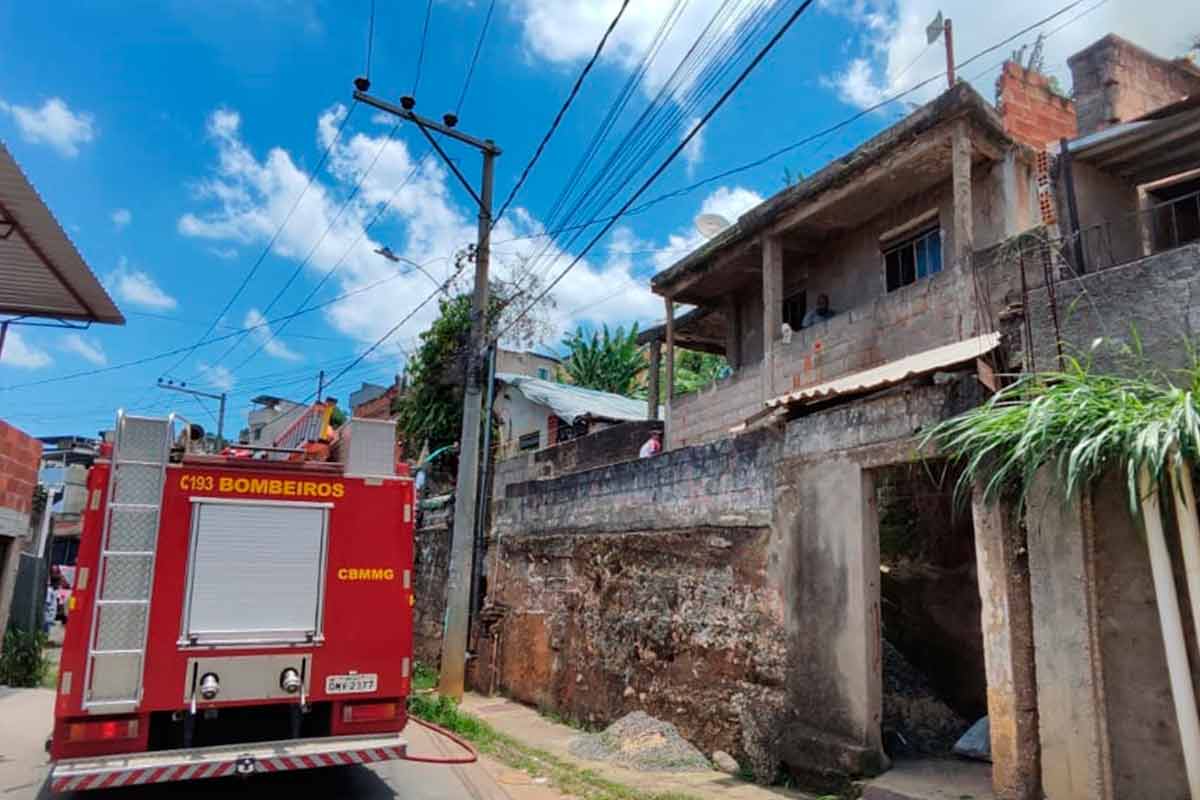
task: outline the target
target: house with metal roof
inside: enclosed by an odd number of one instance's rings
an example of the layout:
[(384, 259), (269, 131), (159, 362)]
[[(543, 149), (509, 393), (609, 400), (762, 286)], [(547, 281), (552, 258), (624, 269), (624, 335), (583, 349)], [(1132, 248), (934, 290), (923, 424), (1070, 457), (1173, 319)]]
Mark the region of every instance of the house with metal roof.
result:
[(498, 372), (495, 376), (497, 386), (494, 413), (500, 426), (500, 436), (497, 446), (498, 457), (502, 458), (528, 451), (535, 451), (577, 438), (623, 422), (644, 421), (648, 418), (646, 402), (615, 394), (508, 372)]

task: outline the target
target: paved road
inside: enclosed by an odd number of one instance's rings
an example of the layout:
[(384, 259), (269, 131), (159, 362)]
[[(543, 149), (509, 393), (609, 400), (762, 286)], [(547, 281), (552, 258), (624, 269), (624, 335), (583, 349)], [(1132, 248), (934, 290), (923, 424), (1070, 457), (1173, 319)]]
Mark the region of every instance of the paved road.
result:
[[(354, 798), (358, 800), (452, 800), (557, 800), (562, 796), (521, 773), (485, 759), (477, 764), (456, 767), (391, 761), (369, 767), (340, 767), (252, 777), (200, 781), (105, 791), (94, 791), (54, 796), (44, 785), (48, 769), (43, 747), (52, 714), (53, 694), (50, 690), (0, 690), (0, 800), (162, 800), (216, 798), (224, 799), (282, 797)], [(458, 748), (411, 724), (406, 733), (412, 753), (450, 755)]]

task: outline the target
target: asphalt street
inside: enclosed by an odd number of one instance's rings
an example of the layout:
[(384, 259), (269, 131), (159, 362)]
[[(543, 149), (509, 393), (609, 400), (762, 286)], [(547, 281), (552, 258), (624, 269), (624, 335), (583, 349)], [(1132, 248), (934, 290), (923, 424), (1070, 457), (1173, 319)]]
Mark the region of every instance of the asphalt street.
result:
[[(282, 796), (384, 800), (395, 798), (402, 800), (558, 800), (561, 795), (525, 774), (486, 759), (467, 766), (428, 765), (397, 760), (370, 766), (324, 768), (271, 775), (198, 781), (55, 795), (45, 786), (49, 767), (43, 747), (52, 716), (53, 691), (42, 689), (0, 689), (0, 800), (47, 800), (53, 798), (80, 800), (166, 800), (170, 798), (261, 798)], [(411, 724), (405, 732), (411, 754), (458, 755), (457, 746)]]

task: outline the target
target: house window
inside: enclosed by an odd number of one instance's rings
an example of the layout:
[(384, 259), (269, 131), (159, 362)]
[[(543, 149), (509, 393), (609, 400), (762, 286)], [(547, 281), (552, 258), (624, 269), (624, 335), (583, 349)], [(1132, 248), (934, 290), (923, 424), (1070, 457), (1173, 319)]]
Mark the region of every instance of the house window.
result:
[(913, 236), (888, 245), (883, 250), (886, 275), (886, 288), (889, 293), (942, 270), (942, 260), (940, 228), (934, 227), (925, 230)]
[(518, 449), (522, 451), (537, 450), (540, 445), (540, 431), (536, 431), (520, 436), (518, 440)]
[(806, 290), (801, 290), (788, 297), (783, 303), (782, 316), (782, 322), (787, 324), (793, 330), (798, 330), (802, 327), (802, 323), (807, 310), (806, 305)]
[(547, 368), (542, 367), (537, 369), (537, 377), (542, 380), (549, 380), (550, 376)]

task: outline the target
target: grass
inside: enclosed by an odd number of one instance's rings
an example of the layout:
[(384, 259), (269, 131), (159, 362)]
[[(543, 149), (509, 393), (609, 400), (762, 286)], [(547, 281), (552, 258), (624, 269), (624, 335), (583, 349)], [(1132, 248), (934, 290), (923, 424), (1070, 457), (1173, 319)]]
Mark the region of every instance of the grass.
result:
[(1053, 468), (1065, 497), (1071, 497), (1111, 469), (1124, 470), (1129, 505), (1135, 517), (1139, 516), (1138, 472), (1145, 467), (1156, 484), (1161, 481), (1178, 457), (1195, 464), (1200, 456), (1200, 409), (1196, 408), (1200, 387), (1200, 360), (1194, 360), (1191, 367), (1168, 375), (1160, 372), (1109, 374), (1095, 372), (1088, 360), (1069, 359), (1062, 371), (1026, 375), (997, 393), (985, 404), (935, 426), (926, 435), (925, 443), (936, 442), (941, 452), (964, 465), (957, 488), (960, 500), (965, 499), (976, 481), (983, 489), (984, 501), (990, 503), (1012, 491), (1019, 512), (1037, 473), (1044, 465)]
[(494, 758), (510, 767), (521, 770), (534, 777), (546, 778), (548, 783), (559, 791), (584, 800), (695, 800), (694, 796), (675, 793), (656, 793), (642, 791), (607, 779), (592, 770), (581, 768), (548, 752), (527, 745), (498, 731), (478, 718), (461, 710), (452, 699), (428, 693), (414, 695), (409, 702), (409, 713), (450, 730), (472, 743), (481, 753)]

